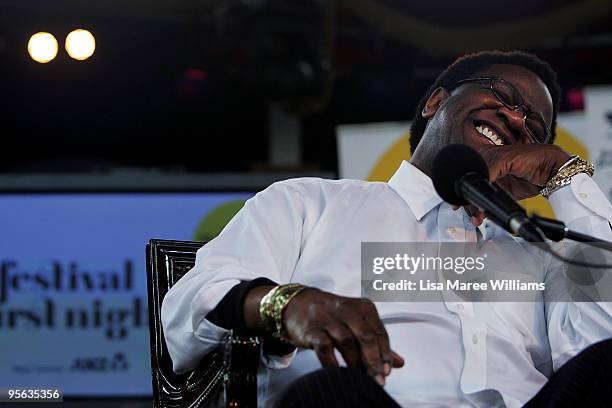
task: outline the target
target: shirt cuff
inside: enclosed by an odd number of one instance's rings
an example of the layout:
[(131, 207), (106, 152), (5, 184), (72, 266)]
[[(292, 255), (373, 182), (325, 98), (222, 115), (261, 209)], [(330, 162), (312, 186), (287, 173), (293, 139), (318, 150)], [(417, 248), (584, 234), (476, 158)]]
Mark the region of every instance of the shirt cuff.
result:
[(557, 190), (550, 195), (549, 201), (557, 218), (567, 223), (574, 221), (586, 216), (597, 216), (603, 218), (612, 223), (612, 206), (605, 195), (597, 185), (593, 179), (583, 172), (573, 176), (570, 184)]
[(269, 369), (284, 369), (290, 366), (297, 353), (297, 348), (294, 348), (290, 353), (282, 355), (276, 355), (266, 354), (262, 346), (261, 359), (262, 363)]
[(264, 277), (260, 277), (250, 281), (245, 281), (238, 284), (231, 288), (215, 307), (215, 308), (206, 315), (206, 319), (216, 325), (228, 329), (238, 329), (244, 331), (248, 331), (243, 312), (244, 304), (245, 299), (251, 289), (259, 286), (278, 285), (270, 279)]

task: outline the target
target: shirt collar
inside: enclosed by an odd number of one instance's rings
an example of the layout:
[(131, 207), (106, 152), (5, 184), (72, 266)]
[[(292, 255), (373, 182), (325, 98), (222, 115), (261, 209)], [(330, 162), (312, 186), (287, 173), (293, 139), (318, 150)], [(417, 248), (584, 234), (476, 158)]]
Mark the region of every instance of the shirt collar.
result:
[(400, 195), (400, 196), (409, 206), (419, 222), (430, 211), (440, 204), (443, 200), (435, 191), (431, 178), (416, 167), (407, 161), (403, 161), (398, 169), (388, 182), (389, 186)]

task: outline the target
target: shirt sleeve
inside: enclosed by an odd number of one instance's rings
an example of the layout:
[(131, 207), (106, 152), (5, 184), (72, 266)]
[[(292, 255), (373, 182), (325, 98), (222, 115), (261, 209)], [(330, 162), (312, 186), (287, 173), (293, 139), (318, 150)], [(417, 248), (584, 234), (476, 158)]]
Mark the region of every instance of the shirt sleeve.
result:
[[(612, 293), (600, 293), (600, 299), (605, 301), (553, 301), (546, 304), (546, 314), (549, 340), (554, 371), (558, 369), (572, 357), (593, 343), (612, 337), (612, 300)], [(572, 178), (571, 184), (551, 194), (549, 201), (558, 219), (563, 220), (569, 229), (612, 242), (612, 207), (604, 194), (593, 180), (585, 174), (578, 174)], [(550, 276), (554, 277), (547, 282), (547, 290), (549, 285), (555, 285), (568, 295), (565, 299), (576, 299), (575, 294), (583, 290), (579, 284), (568, 279), (566, 273), (568, 266), (555, 260), (551, 264)], [(597, 284), (602, 284), (605, 291), (610, 292), (610, 270), (603, 270), (602, 280)], [(602, 260), (608, 264), (612, 258), (608, 256)]]
[[(217, 237), (197, 251), (195, 266), (170, 289), (163, 300), (161, 311), (161, 319), (167, 346), (176, 373), (182, 373), (194, 369), (202, 357), (215, 348), (227, 338), (230, 331), (213, 323), (205, 318), (233, 287), (243, 281), (249, 281), (262, 276), (280, 284), (289, 282), (300, 254), (305, 213), (303, 195), (289, 181), (274, 184), (247, 201), (244, 206)], [(289, 364), (288, 359), (284, 357), (282, 367)]]

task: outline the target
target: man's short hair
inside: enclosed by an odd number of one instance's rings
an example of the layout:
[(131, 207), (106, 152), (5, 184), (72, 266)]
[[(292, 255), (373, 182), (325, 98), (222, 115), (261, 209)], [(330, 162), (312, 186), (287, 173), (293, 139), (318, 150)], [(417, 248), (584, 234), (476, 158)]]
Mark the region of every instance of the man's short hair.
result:
[(471, 77), (495, 64), (504, 64), (521, 66), (533, 72), (541, 79), (548, 89), (551, 95), (553, 104), (553, 112), (551, 128), (551, 136), (547, 143), (552, 143), (556, 135), (556, 121), (559, 108), (560, 90), (556, 74), (549, 64), (532, 54), (519, 51), (483, 51), (463, 56), (459, 58), (443, 71), (429, 88), (417, 106), (414, 119), (411, 126), (410, 146), (411, 154), (414, 152), (424, 133), (428, 120), (421, 115), (427, 100), (435, 89), (442, 87), (450, 91), (454, 89), (456, 82)]

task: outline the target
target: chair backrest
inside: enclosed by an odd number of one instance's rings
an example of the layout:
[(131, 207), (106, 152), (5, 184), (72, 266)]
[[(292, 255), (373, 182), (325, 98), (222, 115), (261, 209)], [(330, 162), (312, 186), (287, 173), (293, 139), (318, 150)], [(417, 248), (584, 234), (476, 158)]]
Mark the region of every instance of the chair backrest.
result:
[(194, 266), (197, 250), (205, 244), (201, 242), (176, 241), (153, 239), (147, 244), (147, 277), (151, 357), (154, 403), (154, 407), (163, 408), (224, 406), (223, 380), (226, 372), (224, 347), (220, 347), (204, 357), (194, 371), (180, 375), (175, 374), (172, 369), (172, 362), (168, 352), (163, 333), (160, 316), (162, 301), (167, 292), (181, 277)]

